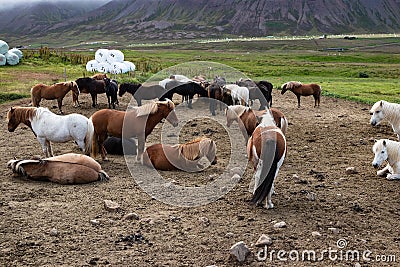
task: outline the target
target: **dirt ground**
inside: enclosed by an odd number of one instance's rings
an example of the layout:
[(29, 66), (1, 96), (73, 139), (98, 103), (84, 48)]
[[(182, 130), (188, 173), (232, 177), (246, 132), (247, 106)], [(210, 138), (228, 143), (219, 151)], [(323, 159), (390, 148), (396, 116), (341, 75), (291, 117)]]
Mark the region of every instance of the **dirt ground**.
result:
[[(110, 162), (99, 162), (111, 178), (109, 182), (67, 186), (50, 183), (25, 180), (14, 176), (5, 164), (12, 158), (28, 158), (42, 154), (40, 146), (30, 129), (22, 125), (13, 133), (8, 133), (6, 125), (6, 113), (11, 105), (28, 105), (30, 101), (26, 99), (0, 106), (1, 121), (0, 128), (1, 169), (0, 190), (0, 266), (235, 266), (240, 264), (230, 256), (230, 247), (240, 241), (244, 241), (252, 252), (242, 266), (394, 266), (399, 263), (381, 263), (380, 259), (393, 260), (392, 255), (400, 262), (400, 232), (398, 224), (400, 217), (399, 182), (377, 177), (376, 170), (370, 165), (374, 155), (371, 150), (374, 138), (396, 138), (387, 123), (375, 129), (369, 125), (369, 105), (323, 97), (320, 108), (313, 108), (313, 98), (302, 98), (302, 108), (298, 109), (294, 94), (289, 92), (282, 96), (275, 89), (273, 106), (282, 110), (290, 122), (287, 134), (288, 154), (277, 178), (273, 200), (275, 207), (270, 210), (249, 205), (250, 194), (248, 188), (253, 173), (246, 161), (244, 143), (237, 144), (242, 138), (235, 123), (230, 134), (224, 127), (225, 118), (222, 112), (210, 118), (206, 103), (198, 101), (192, 111), (183, 105), (176, 107), (181, 127), (174, 130), (160, 124), (149, 137), (146, 146), (159, 141), (160, 133), (165, 132), (167, 137), (184, 142), (205, 134), (217, 142), (218, 163), (199, 173), (165, 172), (160, 175), (167, 181), (154, 191), (154, 198), (146, 193), (140, 184), (149, 180), (149, 169), (129, 160), (131, 173), (123, 156), (109, 155)], [(81, 96), (82, 108), (73, 108), (69, 94), (63, 106), (65, 113), (80, 113), (89, 116), (95, 112), (88, 95)], [(186, 192), (182, 201), (169, 191), (172, 186), (179, 185), (190, 189), (203, 188), (209, 184), (216, 184), (216, 190), (205, 196), (195, 190)], [(244, 166), (245, 171), (241, 180), (236, 184), (221, 185), (223, 173), (238, 165)], [(268, 246), (267, 259), (258, 259), (260, 249), (254, 245), (261, 234), (271, 236), (273, 244)], [(52, 145), (55, 154), (74, 152), (79, 153), (78, 147), (72, 142)], [(106, 211), (103, 200), (113, 200), (121, 206), (117, 212)], [(316, 252), (316, 261), (302, 260), (301, 254), (307, 250)], [(360, 259), (352, 260), (344, 256), (348, 250), (360, 252)], [(45, 101), (41, 104), (56, 112), (55, 102)], [(120, 110), (124, 110), (130, 98), (126, 95), (121, 100)], [(355, 167), (359, 173), (349, 175), (344, 172), (347, 167)], [(287, 224), (285, 228), (274, 228), (274, 223), (283, 221)], [(106, 108), (104, 96), (99, 96), (100, 108)], [(136, 213), (139, 219), (125, 219), (128, 213)]]

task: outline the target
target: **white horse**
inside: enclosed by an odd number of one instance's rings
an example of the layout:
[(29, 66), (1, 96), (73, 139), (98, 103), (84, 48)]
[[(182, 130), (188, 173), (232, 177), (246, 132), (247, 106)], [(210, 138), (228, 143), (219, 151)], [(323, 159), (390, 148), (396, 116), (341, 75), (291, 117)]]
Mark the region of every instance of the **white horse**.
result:
[(265, 205), (266, 208), (274, 208), (271, 198), (274, 191), (274, 183), (280, 168), (282, 165), (287, 151), (286, 139), (283, 133), (276, 125), (271, 113), (268, 110), (262, 117), (259, 125), (258, 125), (249, 139), (247, 145), (247, 154), (250, 162), (252, 162), (255, 170), (254, 179), (254, 185), (252, 190), (253, 196), (251, 200), (252, 203), (259, 204), (263, 202), (267, 198)]
[(53, 153), (50, 142), (62, 143), (67, 141), (74, 140), (85, 154), (90, 152), (94, 128), (92, 122), (84, 116), (79, 114), (71, 114), (62, 116), (54, 114), (46, 108), (41, 107), (37, 108), (33, 107), (11, 107), (7, 114), (8, 126), (8, 131), (13, 132), (21, 122), (28, 126), (32, 130), (40, 144), (46, 157), (53, 156)]
[(400, 140), (400, 104), (392, 103), (382, 100), (380, 100), (373, 105), (370, 111), (371, 117), (370, 122), (372, 126), (375, 126), (379, 124), (383, 119), (387, 119), (391, 125), (393, 130), (397, 135), (399, 140)]
[(381, 139), (376, 141), (372, 149), (375, 155), (374, 159), (372, 163), (373, 167), (377, 168), (382, 165), (383, 161), (387, 161), (388, 163), (385, 168), (376, 172), (378, 176), (386, 176), (387, 179), (390, 180), (400, 179), (400, 142), (393, 141), (388, 139)]
[(237, 100), (241, 105), (246, 106), (250, 105), (249, 104), (249, 90), (247, 87), (236, 85), (238, 84), (227, 84), (223, 87), (226, 89), (230, 91), (231, 91), (231, 95), (235, 103)]

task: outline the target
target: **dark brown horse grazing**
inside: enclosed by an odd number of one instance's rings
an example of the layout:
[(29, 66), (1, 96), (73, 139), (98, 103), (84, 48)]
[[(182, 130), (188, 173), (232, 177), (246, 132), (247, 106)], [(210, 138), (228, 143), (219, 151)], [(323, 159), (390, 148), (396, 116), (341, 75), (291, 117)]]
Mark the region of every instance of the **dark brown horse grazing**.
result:
[(292, 91), (296, 96), (298, 101), (298, 108), (300, 108), (300, 96), (308, 96), (313, 95), (315, 102), (314, 108), (315, 107), (320, 106), (321, 87), (317, 84), (303, 84), (300, 82), (291, 81), (286, 83), (282, 85), (282, 89), (281, 93), (282, 95), (288, 90)]
[(109, 176), (101, 168), (100, 164), (93, 159), (85, 155), (71, 153), (43, 159), (15, 160), (10, 160), (7, 164), (8, 166), (13, 172), (32, 180), (48, 181), (63, 184), (80, 184), (98, 181), (105, 181), (109, 180)]
[(65, 82), (57, 83), (52, 85), (38, 84), (31, 88), (32, 107), (39, 107), (42, 98), (48, 100), (52, 100), (57, 99), (58, 107), (61, 114), (63, 114), (62, 107), (62, 103), (63, 99), (68, 92), (72, 90), (73, 94), (79, 95), (80, 91), (76, 82), (72, 81), (73, 82)]
[[(82, 78), (78, 78), (76, 81), (77, 84), (81, 93), (87, 93), (91, 95), (92, 101), (92, 107), (96, 107), (97, 103), (97, 94), (106, 93), (104, 80), (97, 80), (89, 77), (86, 77)], [(73, 94), (73, 102), (76, 106), (80, 106), (78, 99), (78, 95), (77, 94)]]
[[(225, 113), (227, 120), (227, 127), (229, 127), (234, 121), (238, 122), (240, 130), (245, 138), (246, 142), (253, 133), (256, 128), (259, 124), (260, 118), (269, 110), (263, 110), (259, 111), (253, 110), (249, 107), (247, 107), (240, 105), (236, 105), (232, 106), (228, 106), (226, 110), (225, 109)], [(275, 108), (269, 108), (270, 111), (274, 119), (276, 126), (280, 128), (285, 135), (288, 126), (288, 122), (286, 118), (283, 113), (279, 110)]]
[(147, 137), (158, 123), (164, 118), (175, 127), (178, 125), (179, 121), (174, 111), (175, 107), (174, 103), (170, 100), (149, 103), (140, 107), (134, 107), (127, 112), (107, 109), (103, 109), (96, 112), (88, 119), (93, 122), (94, 128), (94, 133), (92, 139), (92, 157), (96, 157), (99, 150), (101, 150), (101, 155), (103, 160), (107, 160), (107, 153), (103, 145), (108, 136), (112, 136), (122, 138), (127, 138), (138, 137), (138, 147), (137, 160), (140, 161), (144, 150), (145, 142)]
[(255, 171), (254, 178), (253, 196), (251, 202), (257, 205), (262, 203), (267, 198), (265, 205), (266, 208), (273, 208), (273, 204), (271, 198), (274, 191), (274, 182), (285, 157), (287, 149), (285, 136), (280, 129), (276, 126), (274, 121), (270, 112), (265, 112), (261, 119), (260, 123), (256, 128), (251, 137), (249, 138), (246, 149), (249, 161), (252, 163)]
[(212, 165), (217, 164), (216, 149), (216, 145), (214, 141), (209, 138), (201, 137), (187, 143), (174, 145), (160, 144), (155, 144), (147, 147), (143, 155), (143, 164), (158, 170), (170, 171), (175, 170), (180, 170), (188, 172), (197, 172), (205, 168), (200, 164), (200, 160), (205, 156)]

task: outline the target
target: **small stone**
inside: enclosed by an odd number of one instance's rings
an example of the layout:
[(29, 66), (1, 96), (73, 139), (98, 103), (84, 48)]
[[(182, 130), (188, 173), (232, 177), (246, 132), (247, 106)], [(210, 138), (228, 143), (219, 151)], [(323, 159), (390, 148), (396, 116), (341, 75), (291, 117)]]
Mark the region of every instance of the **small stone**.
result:
[(90, 219), (90, 223), (95, 226), (99, 225), (100, 223), (100, 221), (95, 219), (91, 220)]
[(328, 231), (330, 231), (335, 234), (338, 234), (339, 233), (339, 229), (337, 228), (330, 227), (329, 229), (328, 227)]
[(140, 222), (151, 224), (154, 224), (154, 220), (152, 218), (148, 217), (146, 218), (140, 219)]
[(246, 259), (246, 258), (251, 252), (249, 248), (247, 246), (243, 241), (240, 241), (232, 246), (230, 249), (230, 251), (231, 255), (235, 256), (238, 261), (240, 262), (244, 262)]
[(317, 231), (313, 231), (312, 234), (313, 237), (318, 237), (322, 236), (321, 233), (320, 233)]
[(358, 263), (355, 263), (354, 267), (361, 267), (361, 264), (357, 262)]
[(125, 220), (139, 220), (140, 218), (138, 214), (136, 213), (130, 213), (126, 214), (123, 218)]
[(178, 216), (170, 216), (170, 218), (169, 218), (171, 222), (178, 222), (182, 219)]
[(257, 247), (262, 247), (267, 246), (272, 244), (272, 239), (268, 236), (264, 234), (262, 234), (256, 242), (255, 245)]
[(240, 167), (235, 167), (233, 168), (229, 171), (233, 174), (236, 174), (240, 176), (243, 174), (243, 169)]
[(117, 203), (110, 200), (104, 200), (104, 206), (107, 211), (114, 212), (118, 211), (120, 209), (120, 205)]
[(49, 233), (51, 237), (52, 236), (58, 236), (59, 234), (58, 230), (56, 228), (52, 228), (54, 229), (51, 229)]
[(210, 222), (208, 218), (206, 217), (199, 217), (199, 221), (201, 222), (206, 226), (210, 225)]
[(349, 175), (353, 174), (357, 174), (358, 172), (358, 170), (354, 167), (347, 167), (345, 171), (345, 173)]
[(307, 199), (311, 201), (315, 201), (316, 197), (316, 194), (313, 192), (308, 192), (306, 198), (307, 196)]
[(287, 226), (285, 222), (283, 221), (275, 223), (273, 227), (276, 228), (285, 228)]
[(225, 234), (225, 237), (230, 238), (231, 238), (235, 235), (233, 234), (235, 233), (229, 232)]
[(237, 174), (234, 174), (231, 179), (232, 182), (237, 183), (241, 180), (241, 176)]

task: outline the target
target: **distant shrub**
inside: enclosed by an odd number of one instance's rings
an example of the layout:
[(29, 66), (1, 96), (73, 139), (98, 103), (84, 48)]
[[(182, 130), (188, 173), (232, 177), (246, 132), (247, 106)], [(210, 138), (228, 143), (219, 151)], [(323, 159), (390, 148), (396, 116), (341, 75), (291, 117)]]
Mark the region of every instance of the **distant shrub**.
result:
[(360, 72), (358, 76), (360, 78), (369, 78), (369, 75), (367, 73), (361, 72)]

